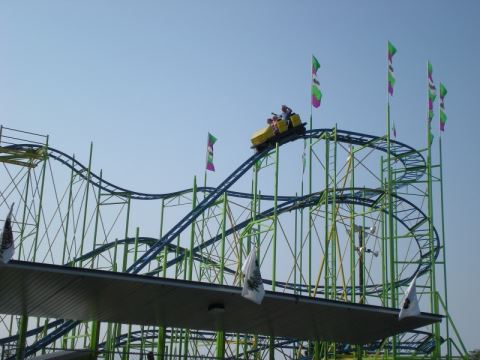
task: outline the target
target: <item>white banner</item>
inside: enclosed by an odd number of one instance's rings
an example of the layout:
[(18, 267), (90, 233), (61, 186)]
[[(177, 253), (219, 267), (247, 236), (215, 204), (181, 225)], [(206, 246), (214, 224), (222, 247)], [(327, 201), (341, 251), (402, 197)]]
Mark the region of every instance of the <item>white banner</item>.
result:
[(11, 220), (13, 209), (14, 203), (12, 205), (5, 221), (1, 236), (0, 257), (0, 263), (8, 263), (12, 258), (14, 254), (14, 243), (12, 227)]
[(258, 304), (262, 303), (265, 293), (258, 260), (256, 256), (256, 249), (253, 247), (243, 266), (242, 271), (245, 276), (244, 283), (242, 291), (242, 296)]
[(402, 320), (403, 318), (420, 315), (420, 310), (416, 293), (416, 283), (417, 275), (415, 275), (408, 288), (405, 294), (405, 298), (402, 302), (402, 306), (400, 310), (399, 316), (399, 320)]

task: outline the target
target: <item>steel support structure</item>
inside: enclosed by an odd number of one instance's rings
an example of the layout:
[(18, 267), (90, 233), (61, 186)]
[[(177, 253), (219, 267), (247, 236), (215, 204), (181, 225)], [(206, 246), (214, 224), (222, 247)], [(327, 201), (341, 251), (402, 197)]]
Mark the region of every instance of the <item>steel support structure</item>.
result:
[[(445, 324), (404, 334), (366, 345), (283, 339), (252, 334), (218, 332), (125, 324), (80, 323), (58, 319), (41, 319), (3, 314), (0, 341), (3, 359), (53, 352), (62, 349), (90, 349), (98, 358), (111, 359), (139, 358), (152, 351), (157, 359), (217, 358), (260, 359), (265, 358), (305, 359), (350, 358), (421, 358), (460, 357), (467, 354), (447, 307), (445, 224), (443, 213), (443, 180), (441, 151), (438, 165), (432, 161), (433, 148), (416, 150), (387, 136), (373, 136), (336, 129), (311, 129), (303, 135), (289, 139), (251, 157), (217, 187), (208, 187), (206, 175), (201, 187), (194, 178), (192, 188), (168, 194), (148, 194), (124, 189), (107, 180), (107, 174), (95, 170), (91, 144), (86, 167), (77, 158), (50, 147), (48, 137), (1, 127), (0, 132), (0, 160), (3, 172), (1, 210), (15, 201), (14, 230), (18, 259), (113, 271), (140, 273), (148, 275), (239, 286), (243, 285), (242, 265), (252, 248), (256, 248), (266, 289), (342, 301), (398, 307), (410, 280), (418, 273), (418, 286), (422, 310), (445, 314)], [(291, 159), (296, 152), (301, 160), (301, 183), (295, 183), (297, 164)], [(235, 188), (237, 184), (248, 183), (248, 192)], [(154, 217), (143, 220), (146, 210)], [(303, 185), (304, 178), (308, 179), (307, 192)], [(391, 117), (387, 108), (387, 127)], [(434, 198), (437, 189), (441, 200)], [(434, 222), (434, 210), (439, 220)]]

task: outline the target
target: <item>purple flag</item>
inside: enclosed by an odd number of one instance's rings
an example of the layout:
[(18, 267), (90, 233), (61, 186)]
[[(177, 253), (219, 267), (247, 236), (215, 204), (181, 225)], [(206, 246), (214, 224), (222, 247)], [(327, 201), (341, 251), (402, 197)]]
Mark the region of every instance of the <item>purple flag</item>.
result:
[(217, 139), (216, 137), (209, 133), (208, 134), (207, 153), (207, 158), (206, 169), (210, 171), (215, 171), (215, 168), (213, 162), (213, 146)]

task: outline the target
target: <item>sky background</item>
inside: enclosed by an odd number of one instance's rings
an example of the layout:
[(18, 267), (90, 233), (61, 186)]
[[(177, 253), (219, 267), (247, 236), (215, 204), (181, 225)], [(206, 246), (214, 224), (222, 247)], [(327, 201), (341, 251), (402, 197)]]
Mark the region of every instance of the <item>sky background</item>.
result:
[[(249, 144), (250, 135), (264, 124), (271, 111), (279, 111), (280, 104), (287, 103), (306, 120), (310, 113), (311, 54), (315, 54), (321, 64), (318, 76), (324, 96), (321, 108), (313, 111), (313, 128), (332, 127), (378, 135), (386, 134), (386, 45), (388, 39), (398, 48), (393, 64), (397, 81), (390, 109), (399, 140), (417, 148), (425, 148), (426, 86), (426, 64), (429, 59), (433, 63), (435, 83), (442, 81), (448, 89), (446, 104), (448, 122), (442, 138), (444, 150), (444, 179), (449, 298), (450, 311), (468, 349), (480, 348), (478, 331), (480, 286), (478, 261), (480, 244), (477, 228), (479, 195), (478, 188), (480, 165), (478, 158), (478, 98), (480, 43), (480, 2), (475, 0), (449, 1), (241, 1), (146, 1), (0, 1), (0, 123), (8, 127), (49, 135), (52, 146), (87, 162), (90, 140), (94, 145), (93, 168), (103, 170), (104, 177), (117, 185), (137, 191), (159, 193), (191, 187), (193, 175), (203, 178), (207, 132), (216, 135), (214, 162), (218, 171), (209, 174), (208, 185), (217, 185), (252, 153)], [(437, 109), (433, 131), (438, 140), (438, 113)]]

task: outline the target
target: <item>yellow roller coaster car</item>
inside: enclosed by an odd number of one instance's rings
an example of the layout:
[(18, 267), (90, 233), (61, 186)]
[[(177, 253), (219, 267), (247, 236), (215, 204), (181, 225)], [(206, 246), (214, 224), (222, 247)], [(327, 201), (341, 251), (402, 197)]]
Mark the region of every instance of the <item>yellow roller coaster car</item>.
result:
[(279, 133), (275, 134), (273, 128), (270, 126), (268, 126), (255, 132), (251, 137), (252, 147), (258, 151), (262, 151), (267, 148), (273, 146), (277, 142), (288, 137), (299, 137), (297, 136), (305, 133), (305, 123), (302, 123), (299, 114), (292, 114), (290, 117), (290, 127), (284, 120), (280, 120), (277, 122), (278, 132)]

